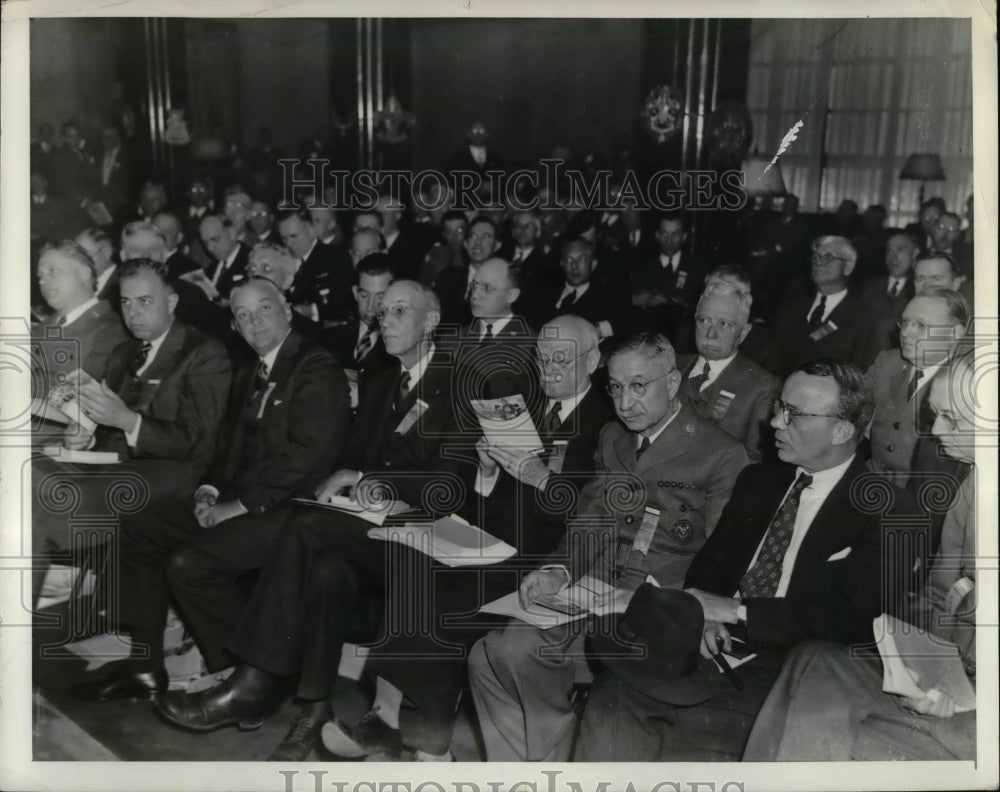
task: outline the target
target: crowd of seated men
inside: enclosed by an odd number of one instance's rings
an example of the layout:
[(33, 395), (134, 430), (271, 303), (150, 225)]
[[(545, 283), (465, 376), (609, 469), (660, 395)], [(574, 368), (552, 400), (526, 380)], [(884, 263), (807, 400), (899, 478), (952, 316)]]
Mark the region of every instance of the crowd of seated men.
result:
[[(975, 363), (961, 340), (971, 327), (971, 278), (955, 258), (956, 217), (928, 201), (917, 228), (882, 233), (880, 273), (858, 282), (859, 231), (813, 238), (794, 262), (782, 253), (782, 228), (769, 232), (769, 250), (743, 263), (701, 261), (690, 254), (685, 216), (587, 210), (466, 212), (451, 208), (407, 219), (388, 195), (353, 215), (315, 207), (285, 211), (236, 183), (224, 188), (216, 211), (208, 179), (190, 183), (186, 205), (170, 207), (160, 184), (142, 187), (138, 218), (120, 201), (119, 225), (53, 217), (38, 227), (35, 395), (42, 399), (83, 371), (94, 383), (78, 389), (78, 413), (59, 429), (64, 451), (113, 451), (121, 462), (112, 468), (39, 453), (33, 459), (34, 597), (40, 596), (46, 559), (71, 558), (86, 542), (56, 503), (60, 485), (73, 481), (83, 504), (103, 502), (109, 475), (134, 480), (142, 503), (120, 515), (110, 554), (121, 599), (113, 624), (131, 637), (131, 657), (94, 673), (73, 692), (86, 700), (153, 699), (158, 716), (183, 729), (256, 728), (291, 695), (302, 707), (271, 759), (302, 762), (321, 742), (330, 757), (448, 761), (459, 695), (470, 687), (488, 761), (608, 761), (860, 758), (973, 758), (976, 721), (945, 694), (910, 700), (882, 692), (878, 660), (852, 660), (848, 646), (873, 643), (872, 620), (886, 610), (957, 643), (968, 674), (974, 679), (975, 479), (969, 400), (950, 398)], [(366, 508), (401, 500), (412, 521), (458, 515), (516, 550), (500, 562), (449, 568), (412, 545), (370, 539), (364, 516), (307, 503), (346, 495)], [(544, 603), (582, 581), (594, 587), (591, 616), (547, 628), (478, 612), (483, 605), (515, 591), (523, 607)], [(210, 673), (232, 672), (197, 692), (169, 689), (163, 635), (171, 605), (185, 622)], [(537, 429), (542, 450), (488, 441), (471, 403), (520, 396)], [(920, 522), (920, 541), (886, 541), (885, 526), (919, 513), (919, 487), (935, 476), (948, 487), (947, 506)], [(363, 678), (372, 683), (369, 712), (356, 723), (339, 719), (330, 700)], [(715, 660), (740, 645), (758, 656), (729, 674)], [(44, 207), (59, 166), (33, 178), (33, 206)], [(53, 355), (53, 337), (72, 341), (72, 354)], [(581, 715), (577, 691), (590, 689)]]

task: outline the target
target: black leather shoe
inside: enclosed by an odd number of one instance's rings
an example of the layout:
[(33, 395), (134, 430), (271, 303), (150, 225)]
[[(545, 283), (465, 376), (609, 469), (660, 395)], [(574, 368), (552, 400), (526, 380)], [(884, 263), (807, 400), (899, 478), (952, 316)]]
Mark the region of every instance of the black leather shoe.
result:
[(327, 701), (324, 705), (304, 708), (302, 714), (294, 720), (288, 733), (268, 758), (268, 761), (295, 762), (301, 762), (306, 760), (312, 750), (317, 745), (323, 725), (331, 717), (331, 708)]
[(335, 755), (344, 758), (355, 759), (374, 754), (384, 755), (387, 761), (399, 756), (403, 748), (401, 732), (389, 726), (378, 716), (375, 710), (367, 712), (358, 723), (351, 727), (337, 718), (327, 723), (322, 730), (322, 740), (325, 748)]
[(149, 700), (165, 692), (168, 686), (168, 678), (165, 669), (148, 672), (137, 671), (124, 667), (118, 671), (93, 682), (82, 683), (73, 687), (70, 692), (73, 697), (90, 701), (103, 702), (122, 699)]
[(158, 698), (156, 704), (157, 711), (168, 721), (180, 727), (196, 731), (209, 731), (234, 724), (245, 731), (258, 728), (263, 724), (263, 720), (280, 706), (281, 698), (273, 695), (260, 698), (241, 697), (242, 692), (227, 679), (215, 687), (189, 694), (182, 691), (170, 692)]

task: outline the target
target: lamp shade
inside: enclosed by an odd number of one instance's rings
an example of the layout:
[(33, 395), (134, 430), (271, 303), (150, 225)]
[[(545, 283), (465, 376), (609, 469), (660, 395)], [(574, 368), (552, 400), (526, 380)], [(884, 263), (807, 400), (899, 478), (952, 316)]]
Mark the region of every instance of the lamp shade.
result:
[(776, 162), (768, 167), (771, 159), (758, 155), (751, 155), (743, 162), (742, 169), (744, 176), (744, 186), (749, 196), (766, 196), (783, 195), (787, 192), (780, 167), (780, 163)]
[(940, 181), (946, 179), (941, 160), (939, 154), (911, 154), (907, 159), (900, 173), (899, 179), (904, 180), (929, 181)]

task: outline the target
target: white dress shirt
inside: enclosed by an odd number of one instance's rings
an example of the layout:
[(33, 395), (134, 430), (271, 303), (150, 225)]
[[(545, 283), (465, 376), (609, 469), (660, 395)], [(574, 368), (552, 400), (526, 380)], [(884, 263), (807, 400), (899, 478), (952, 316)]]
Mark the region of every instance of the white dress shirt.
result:
[(680, 257), (680, 251), (678, 251), (669, 256), (666, 254), (661, 253), (659, 258), (662, 268), (669, 268), (675, 272), (678, 272)]
[(565, 284), (562, 292), (555, 304), (558, 307), (568, 295), (575, 292), (576, 296), (574, 301), (577, 301), (589, 290), (590, 282), (588, 282), (577, 286), (573, 286), (569, 284)]
[[(785, 597), (792, 574), (797, 554), (817, 514), (832, 490), (839, 482), (854, 460), (854, 455), (840, 464), (822, 471), (811, 472), (813, 482), (802, 490), (796, 515), (791, 538), (782, 562), (782, 572), (774, 597)], [(760, 553), (767, 535), (766, 531), (747, 569), (752, 568)], [(801, 468), (797, 468), (795, 477), (808, 472)], [(794, 480), (782, 500), (782, 504), (794, 485)]]
[[(826, 295), (826, 299), (824, 312), (821, 318), (821, 322), (825, 322), (833, 310), (846, 298), (848, 291), (846, 288), (835, 294)], [(816, 296), (806, 315), (807, 319), (818, 306), (823, 295), (821, 292), (817, 292)]]
[(496, 337), (507, 325), (513, 319), (513, 314), (509, 312), (506, 316), (497, 318), (480, 318), (477, 320), (480, 324), (479, 339), (480, 341), (484, 340), (486, 333), (486, 324), (491, 325), (493, 337)]
[(100, 293), (106, 285), (117, 268), (112, 264), (105, 269), (104, 271), (97, 275), (96, 284), (95, 295)]
[(231, 267), (234, 263), (240, 251), (240, 247), (237, 242), (228, 257), (219, 264), (211, 281), (213, 286), (216, 286), (223, 272)]
[(695, 364), (688, 375), (689, 379), (694, 376), (699, 376), (703, 372), (705, 364), (708, 363), (709, 367), (709, 374), (699, 390), (703, 390), (710, 384), (717, 379), (726, 368), (733, 360), (737, 353), (734, 351), (729, 357), (722, 359), (709, 361), (701, 355), (699, 355)]
[[(135, 376), (139, 377), (150, 367), (157, 354), (172, 326), (172, 322), (163, 333), (158, 337), (150, 341), (151, 347), (142, 366), (136, 370)], [(142, 415), (138, 414), (137, 420), (135, 425), (131, 431), (125, 433), (126, 442), (130, 448), (134, 448), (138, 437), (142, 421)]]
[(89, 310), (97, 305), (99, 301), (96, 295), (84, 303), (68, 312), (64, 316), (63, 326), (69, 325), (78, 319)]

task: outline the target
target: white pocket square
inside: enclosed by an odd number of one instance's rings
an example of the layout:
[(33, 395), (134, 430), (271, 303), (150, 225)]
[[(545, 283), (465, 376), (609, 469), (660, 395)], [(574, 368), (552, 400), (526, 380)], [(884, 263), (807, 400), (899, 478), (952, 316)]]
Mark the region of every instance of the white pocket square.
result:
[(281, 403), (282, 405), (282, 400), (278, 399), (277, 399), (273, 402), (273, 406), (279, 406)]
[(827, 560), (827, 562), (839, 561), (847, 557), (853, 549), (849, 546), (836, 553), (830, 556)]

